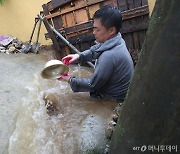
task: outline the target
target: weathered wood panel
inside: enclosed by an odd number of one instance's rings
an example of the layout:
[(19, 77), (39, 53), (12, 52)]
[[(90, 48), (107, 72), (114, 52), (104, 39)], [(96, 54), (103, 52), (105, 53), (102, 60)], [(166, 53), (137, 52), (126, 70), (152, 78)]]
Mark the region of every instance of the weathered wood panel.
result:
[(59, 7), (72, 1), (73, 0), (51, 0), (52, 8), (53, 9), (59, 8)]
[[(67, 39), (81, 51), (91, 46), (94, 42), (94, 37), (92, 37), (92, 28), (93, 24), (92, 20), (94, 12), (104, 5), (111, 4), (119, 7), (122, 12), (123, 22), (121, 31), (122, 35), (133, 58), (135, 63), (136, 63), (138, 55), (141, 50), (148, 24), (149, 18), (149, 13), (147, 0), (70, 0), (62, 0), (64, 1), (53, 0), (44, 5), (43, 9), (45, 13), (45, 16), (49, 23), (53, 25), (60, 33), (64, 35), (66, 39)], [(60, 40), (58, 40), (59, 46), (60, 44), (61, 49), (66, 51), (66, 55), (72, 50), (68, 50), (64, 43)], [(51, 37), (48, 30), (48, 34), (44, 35), (48, 38)]]
[[(146, 0), (118, 0), (120, 8), (125, 12), (130, 12), (124, 16), (126, 19), (127, 20), (123, 21), (123, 27), (121, 31), (121, 32), (129, 50), (133, 58), (135, 64), (137, 62), (138, 58), (138, 56), (142, 47), (142, 43), (143, 44), (146, 32), (148, 26), (149, 16), (148, 1)], [(127, 29), (129, 29), (128, 31), (123, 28), (125, 27), (130, 27)]]

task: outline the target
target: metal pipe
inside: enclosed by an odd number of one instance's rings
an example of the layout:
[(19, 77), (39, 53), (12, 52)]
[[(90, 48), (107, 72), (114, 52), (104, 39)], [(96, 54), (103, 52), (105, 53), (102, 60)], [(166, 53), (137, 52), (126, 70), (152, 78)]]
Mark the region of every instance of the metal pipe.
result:
[[(62, 33), (60, 33), (53, 27), (49, 24), (49, 26), (54, 33), (59, 37), (73, 50), (78, 54), (80, 54), (80, 51), (76, 48), (68, 41), (66, 41), (68, 40), (64, 38), (61, 34)], [(95, 68), (95, 67), (92, 63), (87, 61), (87, 64), (93, 68)], [(43, 21), (43, 17), (40, 15), (38, 15), (39, 19)]]

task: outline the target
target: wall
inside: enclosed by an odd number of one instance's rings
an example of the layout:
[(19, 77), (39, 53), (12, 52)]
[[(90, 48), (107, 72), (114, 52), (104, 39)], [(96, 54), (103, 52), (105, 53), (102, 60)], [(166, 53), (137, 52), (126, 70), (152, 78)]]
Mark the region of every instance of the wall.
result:
[[(1, 6), (0, 4), (0, 35), (16, 36), (18, 39), (24, 42), (29, 40), (32, 30), (35, 18), (40, 11), (42, 11), (42, 4), (44, 4), (50, 1), (51, 0), (5, 0), (5, 3)], [(43, 44), (51, 44), (51, 41), (49, 40), (45, 40), (44, 34), (46, 31), (46, 30), (43, 24), (42, 24), (40, 36), (40, 43)], [(35, 41), (36, 35), (37, 34), (36, 31), (34, 37), (33, 41)]]
[(156, 0), (148, 0), (148, 2), (150, 14), (151, 16), (155, 3)]
[[(30, 37), (32, 30), (34, 22), (34, 19), (37, 15), (42, 9), (42, 4), (44, 4), (50, 1), (50, 0), (26, 0), (5, 0), (5, 3), (1, 6), (0, 7), (0, 35), (4, 35), (15, 36), (20, 40), (24, 42), (28, 41)], [(46, 31), (46, 30), (43, 24), (42, 25), (40, 36), (40, 43), (43, 44), (51, 44), (51, 40), (45, 40), (44, 34)], [(149, 5), (150, 13), (152, 12), (154, 6), (155, 0), (148, 0)], [(34, 42), (35, 40), (35, 36), (33, 40)]]

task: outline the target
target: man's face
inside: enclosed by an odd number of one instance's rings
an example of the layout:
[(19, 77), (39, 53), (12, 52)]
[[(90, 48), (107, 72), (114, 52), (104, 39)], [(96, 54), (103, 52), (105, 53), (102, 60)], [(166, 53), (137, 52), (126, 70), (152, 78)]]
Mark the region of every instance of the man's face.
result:
[(105, 43), (104, 42), (112, 37), (111, 30), (110, 29), (106, 29), (101, 23), (100, 19), (94, 19), (93, 28), (93, 33), (95, 37), (97, 42), (101, 43)]

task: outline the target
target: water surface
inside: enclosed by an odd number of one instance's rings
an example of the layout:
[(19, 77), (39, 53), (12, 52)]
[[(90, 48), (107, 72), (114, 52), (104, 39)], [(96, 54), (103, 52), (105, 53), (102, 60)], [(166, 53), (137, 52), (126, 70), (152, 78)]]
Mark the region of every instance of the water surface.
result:
[[(99, 144), (100, 140), (104, 139), (105, 135), (105, 130), (113, 112), (114, 107), (117, 105), (116, 102), (96, 100), (89, 97), (89, 93), (73, 93), (66, 82), (42, 79), (40, 75), (40, 72), (48, 59), (41, 55), (27, 54), (29, 55), (21, 54), (8, 55), (0, 53), (0, 107), (0, 153), (8, 153), (13, 154), (20, 153), (33, 154), (31, 153), (46, 154), (53, 153), (74, 154), (84, 150), (84, 151), (93, 146), (102, 147), (101, 143)], [(43, 98), (44, 93), (53, 95), (58, 100), (61, 110), (57, 116), (50, 116), (47, 114)], [(87, 77), (91, 76), (93, 70), (91, 68), (75, 66), (70, 66), (70, 74), (76, 76)]]

